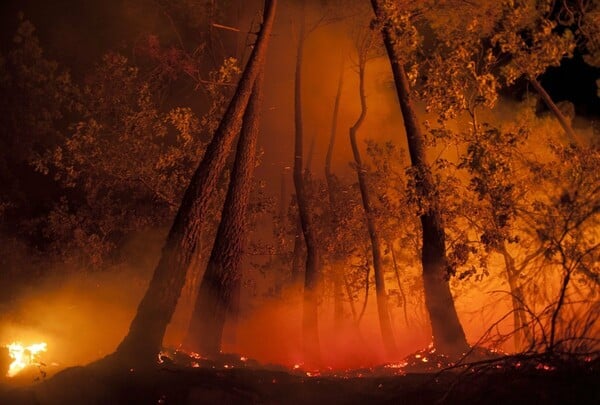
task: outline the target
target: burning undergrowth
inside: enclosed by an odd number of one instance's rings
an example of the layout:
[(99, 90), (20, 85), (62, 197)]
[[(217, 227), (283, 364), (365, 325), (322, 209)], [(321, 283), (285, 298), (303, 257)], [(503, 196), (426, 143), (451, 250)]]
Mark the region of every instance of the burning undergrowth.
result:
[(298, 377), (343, 379), (399, 377), (414, 374), (440, 375), (445, 372), (460, 375), (465, 373), (480, 374), (505, 371), (530, 372), (536, 373), (559, 372), (574, 369), (584, 369), (590, 372), (598, 371), (600, 364), (600, 356), (596, 353), (581, 357), (568, 354), (531, 353), (527, 354), (510, 354), (482, 347), (472, 347), (468, 352), (461, 355), (451, 356), (440, 353), (431, 345), (426, 348), (412, 353), (397, 362), (384, 363), (380, 365), (345, 369), (325, 366), (317, 368), (299, 364), (290, 365), (266, 364), (254, 359), (235, 353), (225, 353), (212, 357), (206, 357), (194, 352), (187, 352), (175, 349), (165, 349), (158, 356), (157, 363), (164, 368), (196, 368), (220, 371), (231, 370), (257, 370), (284, 373)]
[(402, 403), (445, 404), (481, 403), (485, 404), (506, 403), (528, 403), (542, 400), (547, 404), (574, 403), (597, 403), (598, 394), (597, 378), (600, 367), (597, 355), (579, 359), (547, 354), (509, 355), (482, 348), (475, 348), (455, 359), (439, 354), (431, 347), (411, 353), (399, 362), (382, 364), (375, 367), (349, 369), (322, 367), (316, 370), (301, 364), (283, 366), (263, 363), (239, 354), (223, 353), (212, 358), (175, 349), (165, 349), (156, 358), (156, 367), (123, 370), (112, 368), (111, 363), (93, 364), (87, 367), (73, 367), (45, 380), (43, 384), (36, 384), (16, 390), (0, 390), (0, 403), (155, 403), (164, 404), (187, 403), (275, 403), (298, 404)]
[(600, 370), (600, 356), (596, 353), (579, 356), (568, 354), (546, 353), (530, 353), (510, 354), (482, 347), (472, 347), (468, 352), (461, 355), (450, 356), (440, 353), (431, 345), (424, 349), (413, 352), (400, 361), (387, 363), (375, 366), (344, 369), (324, 366), (319, 368), (308, 367), (303, 364), (286, 365), (266, 364), (236, 353), (222, 353), (218, 356), (210, 358), (176, 349), (166, 349), (158, 355), (157, 363), (166, 368), (195, 368), (219, 371), (244, 370), (258, 370), (289, 374), (294, 377), (336, 379), (346, 380), (360, 378), (388, 378), (419, 374), (437, 377), (449, 373), (459, 378), (466, 374), (473, 376), (502, 372), (507, 373), (559, 373), (571, 370), (583, 370), (594, 373)]

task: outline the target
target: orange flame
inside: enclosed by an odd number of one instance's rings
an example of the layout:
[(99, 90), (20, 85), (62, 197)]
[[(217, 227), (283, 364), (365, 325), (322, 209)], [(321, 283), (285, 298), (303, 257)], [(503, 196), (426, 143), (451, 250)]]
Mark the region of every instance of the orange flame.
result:
[(9, 377), (13, 377), (28, 366), (33, 365), (39, 365), (39, 353), (47, 351), (47, 345), (45, 342), (33, 344), (28, 346), (25, 346), (19, 342), (14, 342), (6, 346), (8, 348), (10, 356), (13, 360), (9, 367), (7, 375)]

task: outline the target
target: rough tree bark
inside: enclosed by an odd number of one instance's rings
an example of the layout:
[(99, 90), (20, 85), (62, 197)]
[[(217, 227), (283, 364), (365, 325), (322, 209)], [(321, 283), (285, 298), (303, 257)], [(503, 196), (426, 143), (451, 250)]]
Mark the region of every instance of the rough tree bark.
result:
[(302, 231), (306, 248), (306, 263), (304, 283), (303, 322), (302, 328), (303, 338), (303, 348), (306, 363), (317, 365), (321, 362), (318, 326), (318, 312), (317, 289), (319, 266), (319, 261), (316, 243), (316, 239), (307, 196), (305, 188), (305, 182), (306, 176), (303, 170), (303, 130), (301, 94), (302, 80), (302, 72), (304, 44), (306, 35), (305, 30), (304, 15), (302, 15), (298, 40), (295, 71), (295, 98), (294, 102), (295, 114), (295, 140), (293, 177)]
[(247, 231), (247, 210), (251, 192), (253, 175), (256, 159), (256, 147), (259, 130), (260, 110), (262, 103), (262, 89), (263, 76), (261, 72), (256, 79), (252, 93), (243, 118), (243, 123), (222, 215), (210, 257), (199, 290), (184, 347), (212, 357), (220, 352), (222, 335), (227, 313), (231, 308), (240, 276), (240, 267)]
[[(340, 103), (343, 85), (343, 75), (344, 67), (342, 59), (332, 118), (332, 123), (325, 163), (325, 175), (328, 193), (329, 203), (334, 227), (338, 227), (337, 208), (337, 202), (335, 196), (335, 176), (332, 172), (331, 167), (336, 134)], [(336, 332), (342, 329), (343, 318), (343, 271), (333, 264), (332, 266), (334, 293), (334, 324)], [(338, 259), (334, 253), (334, 263)]]
[(421, 131), (411, 97), (409, 84), (400, 53), (396, 48), (393, 29), (387, 22), (389, 18), (387, 13), (388, 1), (382, 0), (370, 0), (376, 17), (381, 21), (381, 32), (392, 70), (397, 94), (402, 112), (411, 162), (415, 177), (417, 191), (426, 201), (427, 205), (420, 217), (423, 232), (422, 249), (422, 259), (425, 301), (431, 324), (434, 344), (438, 351), (446, 354), (455, 355), (462, 353), (468, 349), (466, 338), (457, 314), (447, 278), (449, 274), (445, 243), (445, 231), (442, 223), (439, 202), (435, 192), (435, 186), (426, 161), (423, 135)]
[(186, 190), (147, 290), (139, 305), (127, 335), (117, 348), (116, 355), (127, 361), (142, 363), (153, 362), (160, 349), (166, 328), (171, 319), (185, 281), (186, 274), (196, 250), (199, 236), (210, 200), (216, 188), (217, 180), (225, 165), (232, 144), (241, 126), (242, 116), (246, 108), (254, 84), (264, 61), (273, 24), (277, 0), (265, 0), (263, 23), (253, 50), (233, 97), (207, 149)]
[(367, 223), (368, 232), (370, 238), (373, 261), (377, 306), (381, 333), (385, 349), (389, 356), (397, 354), (397, 350), (392, 329), (385, 286), (383, 261), (381, 251), (382, 247), (381, 238), (377, 230), (375, 222), (373, 205), (369, 191), (366, 176), (366, 170), (363, 164), (357, 142), (356, 134), (364, 121), (367, 111), (365, 88), (365, 73), (367, 53), (367, 49), (360, 49), (358, 57), (359, 61), (359, 93), (361, 109), (360, 115), (349, 131), (349, 136), (355, 162), (360, 192)]

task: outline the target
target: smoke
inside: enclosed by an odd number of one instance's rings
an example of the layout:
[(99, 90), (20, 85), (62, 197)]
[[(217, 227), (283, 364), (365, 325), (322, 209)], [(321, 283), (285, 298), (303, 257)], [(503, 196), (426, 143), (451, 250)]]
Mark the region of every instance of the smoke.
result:
[[(349, 162), (353, 161), (348, 132), (360, 114), (356, 50), (351, 35), (355, 19), (328, 21), (322, 9), (306, 8), (307, 27), (313, 26), (318, 21), (322, 21), (306, 37), (303, 60), (302, 77), (302, 111), (303, 115), (305, 160), (308, 160), (309, 145), (314, 141), (315, 146), (311, 170), (317, 176), (322, 176), (332, 123), (333, 110), (339, 77), (342, 71), (344, 79), (333, 158), (334, 173), (349, 172)], [(257, 169), (257, 175), (267, 180), (268, 184), (278, 185), (281, 168), (293, 164), (294, 122), (294, 77), (297, 40), (299, 8), (292, 5), (281, 3), (272, 40), (267, 59), (265, 87), (265, 107), (263, 112), (261, 142), (264, 152), (263, 165)], [(359, 144), (363, 148), (365, 139), (388, 140), (394, 139), (401, 145), (405, 144), (402, 120), (393, 85), (389, 63), (386, 58), (380, 57), (369, 60), (366, 70), (366, 86), (368, 110), (366, 119), (358, 134)], [(371, 10), (367, 8), (363, 23), (368, 25)]]
[[(138, 304), (146, 289), (162, 244), (164, 229), (140, 234), (130, 240), (125, 249), (128, 262), (102, 272), (93, 272), (88, 269), (70, 267), (59, 263), (49, 264), (45, 276), (24, 288), (0, 318), (0, 346), (16, 341), (26, 344), (46, 342), (49, 350), (41, 358), (48, 366), (46, 371), (51, 374), (65, 367), (88, 363), (113, 352), (127, 331)], [(24, 260), (22, 267), (30, 265)]]
[[(112, 352), (126, 333), (137, 306), (146, 288), (162, 246), (163, 230), (135, 238), (125, 249), (126, 264), (102, 273), (91, 273), (88, 269), (67, 268), (59, 264), (49, 264), (51, 274), (20, 294), (0, 320), (0, 345), (18, 340), (28, 344), (43, 341), (48, 343), (47, 363), (58, 363), (60, 367), (90, 362)], [(355, 63), (356, 58), (348, 21), (337, 21), (320, 26), (310, 33), (306, 41), (303, 72), (303, 101), (305, 148), (315, 139), (312, 172), (321, 175), (329, 139), (335, 94), (343, 60), (344, 83), (333, 162), (335, 173), (347, 172), (352, 157), (347, 131), (359, 115), (358, 80)], [(298, 7), (288, 2), (281, 2), (266, 67), (265, 98), (262, 121), (261, 147), (264, 151), (263, 162), (256, 172), (274, 194), (278, 193), (281, 169), (293, 163), (294, 115), (293, 96), (296, 47), (294, 36)], [(290, 366), (302, 363), (302, 297), (297, 288), (289, 287), (277, 298), (247, 294), (238, 324), (227, 324), (225, 351), (237, 352), (265, 363), (275, 363)], [(370, 296), (365, 314), (358, 327), (354, 324), (346, 302), (343, 328), (336, 328), (333, 318), (333, 303), (324, 290), (319, 315), (321, 346), (324, 363), (335, 368), (365, 367), (395, 360), (385, 355), (381, 339), (374, 296)], [(405, 139), (401, 115), (392, 83), (389, 61), (383, 56), (369, 61), (366, 68), (367, 118), (359, 132), (359, 145), (364, 146), (364, 139), (391, 140), (404, 148)], [(491, 293), (496, 290), (508, 291), (507, 283), (499, 276), (482, 282), (465, 282), (454, 288), (457, 308), (470, 342), (475, 343), (492, 324), (510, 311), (510, 296)], [(400, 349), (398, 358), (430, 344), (431, 334), (422, 302), (411, 303), (409, 323), (404, 322), (402, 307), (393, 307), (391, 313), (395, 337)], [(140, 15), (140, 2), (131, 1), (116, 13), (141, 30), (155, 31), (159, 25), (166, 36), (173, 35), (155, 9)], [(57, 23), (62, 31), (54, 31), (52, 42), (76, 53), (89, 47), (79, 45), (79, 37), (69, 24)], [(515, 120), (515, 103), (503, 99), (496, 109), (480, 119), (509, 124)], [(177, 348), (186, 330), (185, 321), (171, 324), (164, 344)], [(537, 131), (560, 131), (551, 117), (545, 117)], [(308, 8), (308, 22), (319, 20), (321, 11)], [(498, 325), (498, 330), (503, 333), (510, 331), (512, 324), (510, 318)], [(584, 122), (583, 137), (588, 141), (593, 135)], [(541, 154), (534, 139), (531, 150)], [(114, 43), (114, 39), (101, 38), (103, 44)], [(491, 273), (502, 274), (499, 263)], [(463, 123), (459, 120), (451, 125), (457, 128)], [(267, 281), (256, 278), (255, 282), (263, 285)], [(73, 56), (65, 55), (64, 59), (78, 60)], [(190, 310), (180, 305), (178, 312)], [(428, 117), (421, 110), (420, 119)], [(120, 31), (114, 30), (112, 35), (118, 36)], [(371, 15), (365, 15), (365, 24)], [(258, 8), (246, 7), (253, 12)]]

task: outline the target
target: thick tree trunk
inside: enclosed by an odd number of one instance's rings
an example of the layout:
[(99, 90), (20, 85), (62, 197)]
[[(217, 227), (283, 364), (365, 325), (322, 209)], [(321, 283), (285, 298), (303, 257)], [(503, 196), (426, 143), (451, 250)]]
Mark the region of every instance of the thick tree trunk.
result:
[(386, 6), (384, 0), (370, 0), (377, 19), (385, 22), (382, 26), (382, 35), (391, 66), (398, 98), (403, 116), (412, 167), (414, 168), (417, 191), (428, 204), (420, 217), (423, 232), (422, 255), (423, 275), (426, 307), (431, 321), (434, 345), (442, 353), (456, 355), (464, 352), (468, 347), (465, 335), (457, 314), (448, 281), (448, 263), (446, 255), (445, 236), (439, 205), (432, 176), (427, 166), (424, 145), (424, 137), (421, 131), (411, 99), (408, 79), (399, 53), (395, 48), (395, 41), (393, 29), (387, 22)]
[(361, 113), (354, 125), (350, 128), (349, 133), (350, 141), (356, 166), (359, 187), (366, 218), (368, 231), (371, 243), (374, 271), (376, 296), (380, 327), (384, 346), (388, 355), (395, 355), (397, 351), (390, 319), (384, 276), (384, 269), (381, 251), (381, 240), (376, 227), (373, 207), (367, 183), (366, 174), (366, 170), (363, 164), (357, 142), (356, 135), (366, 116), (367, 110), (364, 78), (366, 61), (365, 55), (359, 55), (359, 90), (361, 109)]
[(299, 35), (295, 71), (295, 148), (293, 176), (297, 199), (301, 226), (306, 248), (306, 261), (304, 289), (303, 320), (303, 346), (306, 364), (319, 365), (321, 360), (318, 327), (318, 312), (317, 289), (319, 266), (319, 261), (314, 230), (305, 188), (306, 175), (303, 171), (303, 129), (301, 95), (302, 79), (302, 69), (305, 34), (304, 17), (302, 21)]
[(168, 336), (169, 327), (167, 333), (166, 337), (176, 339), (175, 341), (180, 342), (184, 340), (187, 329), (191, 321), (198, 291), (206, 266), (202, 259), (206, 258), (209, 252), (206, 252), (206, 246), (202, 246), (202, 239), (207, 237), (200, 235), (197, 250), (192, 260), (189, 268), (187, 272), (186, 279), (175, 311), (169, 325), (172, 326), (172, 329), (178, 332), (178, 336)]
[(255, 81), (254, 88), (243, 118), (243, 124), (237, 148), (236, 155), (222, 215), (209, 261), (200, 286), (191, 322), (184, 347), (212, 357), (220, 352), (223, 329), (227, 313), (235, 297), (234, 291), (240, 277), (240, 267), (247, 231), (247, 210), (251, 192), (252, 180), (256, 159), (256, 146), (259, 129), (260, 111), (262, 103), (262, 87), (263, 76), (261, 72)]
[[(335, 196), (335, 176), (332, 172), (331, 167), (336, 134), (340, 103), (343, 85), (343, 73), (344, 67), (342, 62), (341, 66), (337, 90), (335, 99), (330, 136), (325, 163), (325, 175), (327, 186), (329, 202), (333, 225), (335, 230), (339, 225), (337, 214), (337, 204)], [(338, 255), (334, 253), (333, 256), (332, 275), (334, 291), (334, 325), (336, 331), (340, 331), (343, 323), (343, 287), (342, 283), (343, 277), (342, 270), (338, 268), (337, 263), (339, 261)]]
[(528, 79), (531, 84), (555, 117), (556, 117), (569, 139), (569, 141), (576, 145), (577, 143), (577, 139), (574, 131), (564, 115), (540, 83), (533, 77), (529, 77)]
[(144, 297), (140, 303), (128, 333), (117, 349), (117, 355), (126, 360), (144, 363), (154, 361), (160, 349), (166, 328), (171, 319), (185, 281), (187, 271), (196, 250), (200, 231), (204, 223), (210, 200), (216, 188), (217, 179), (225, 166), (228, 154), (234, 139), (240, 128), (243, 114), (246, 108), (254, 84), (264, 61), (273, 24), (277, 0), (265, 0), (264, 22), (249, 60), (232, 99), (221, 122), (208, 146), (202, 161), (196, 170), (184, 195), (181, 204), (169, 233), (159, 261)]

